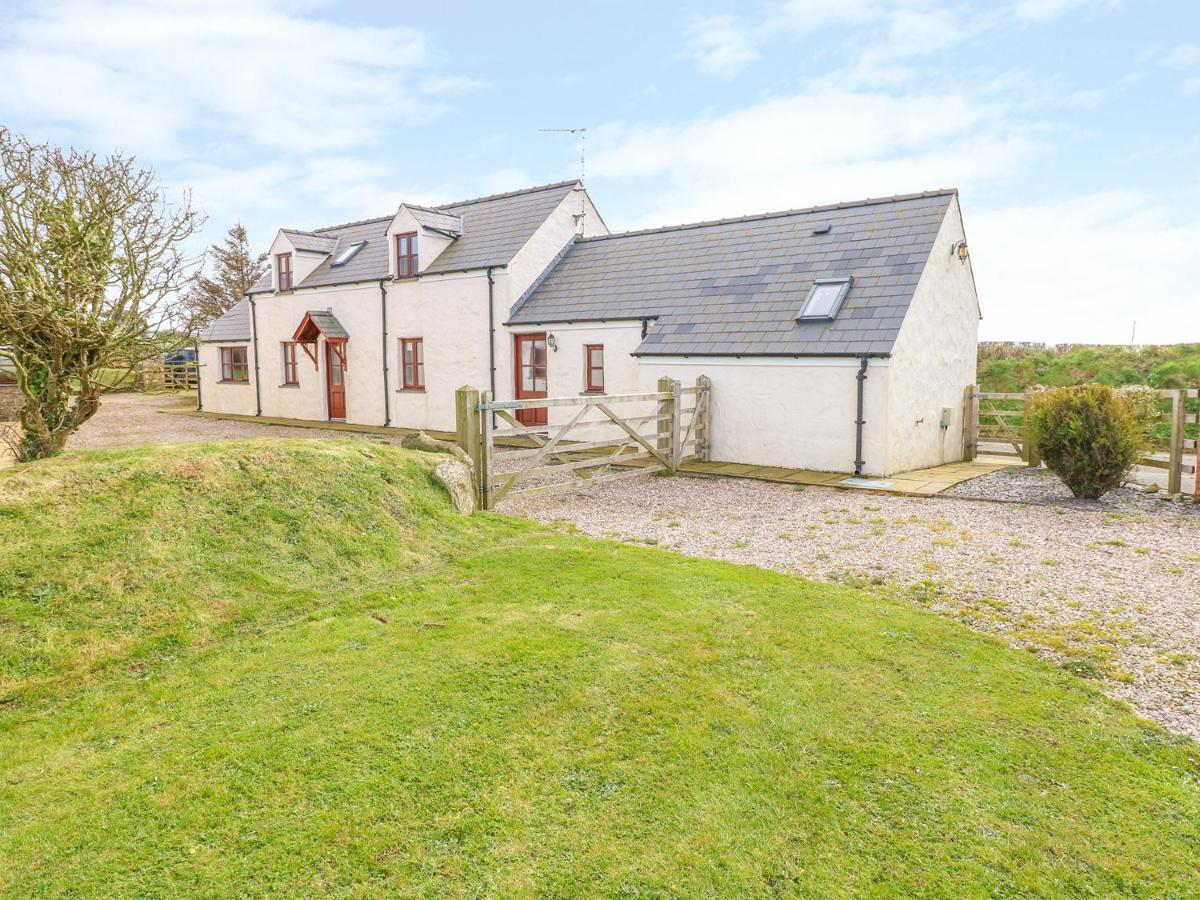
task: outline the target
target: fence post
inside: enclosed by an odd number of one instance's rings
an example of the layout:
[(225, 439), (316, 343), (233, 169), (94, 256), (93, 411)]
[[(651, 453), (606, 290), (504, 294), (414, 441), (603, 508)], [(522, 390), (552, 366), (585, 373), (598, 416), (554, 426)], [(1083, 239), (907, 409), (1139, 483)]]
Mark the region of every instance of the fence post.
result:
[(472, 472), (478, 504), (483, 509), (486, 496), (483, 488), (486, 483), (483, 479), (481, 469), (480, 430), (478, 408), (481, 392), (468, 385), (464, 385), (455, 392), (456, 408), (456, 443), (468, 456), (471, 461)]
[(696, 448), (696, 459), (704, 463), (710, 460), (711, 389), (711, 380), (708, 376), (702, 375), (697, 378), (696, 384), (697, 390), (696, 400), (697, 408), (694, 414), (696, 417), (693, 428), (695, 434)]
[(1187, 395), (1186, 390), (1174, 390), (1171, 395), (1171, 426), (1167, 486), (1167, 494), (1177, 494), (1181, 492), (1184, 442), (1186, 401)]
[(1025, 391), (1022, 412), (1022, 445), (1023, 457), (1027, 465), (1031, 467), (1040, 467), (1041, 461), (1034, 444), (1033, 433), (1029, 411), (1031, 406), (1032, 390), (1028, 388)]
[[(659, 399), (657, 407), (657, 415), (660, 420), (657, 424), (657, 434), (656, 447), (661, 454), (669, 459), (673, 458), (671, 443), (671, 433), (672, 423), (669, 418), (672, 414), (672, 399)], [(662, 393), (671, 392), (672, 380), (667, 376), (661, 376), (657, 383), (657, 392)]]
[(963, 416), (963, 459), (967, 461), (975, 460), (978, 452), (979, 408), (978, 386), (970, 383), (966, 388), (964, 393)]
[(682, 404), (681, 383), (677, 380), (670, 380), (670, 389), (672, 394), (671, 407), (671, 450), (669, 458), (671, 463), (669, 469), (672, 474), (676, 472), (680, 464), (683, 453)]
[[(479, 440), (478, 474), (477, 478), (479, 486), (481, 508), (488, 510), (494, 509), (495, 503), (491, 480), (493, 467), (494, 424), (494, 413), (486, 410), (477, 415)], [(484, 391), (480, 396), (480, 404), (489, 404), (494, 400), (491, 391)]]

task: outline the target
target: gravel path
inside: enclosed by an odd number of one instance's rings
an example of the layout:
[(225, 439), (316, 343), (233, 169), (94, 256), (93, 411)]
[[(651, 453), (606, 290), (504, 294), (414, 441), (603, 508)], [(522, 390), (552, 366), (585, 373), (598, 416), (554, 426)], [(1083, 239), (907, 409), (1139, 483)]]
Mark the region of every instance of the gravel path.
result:
[(1062, 507), (1090, 511), (1200, 516), (1200, 506), (1186, 497), (1178, 496), (1171, 498), (1162, 491), (1147, 493), (1144, 487), (1136, 485), (1125, 486), (1109, 492), (1098, 500), (1076, 499), (1062, 481), (1049, 470), (1042, 468), (1015, 467), (1001, 470), (960, 484), (948, 491), (946, 496), (1016, 502)]
[(679, 476), (628, 480), (560, 494), (531, 495), (502, 504), (501, 510), (594, 535), (657, 545), (680, 552), (761, 566), (903, 598), (1003, 638), (1104, 685), (1105, 689), (1170, 729), (1200, 738), (1200, 516), (1171, 504), (1156, 504), (1152, 513), (1108, 508), (995, 503), (940, 497), (924, 499), (729, 479)]

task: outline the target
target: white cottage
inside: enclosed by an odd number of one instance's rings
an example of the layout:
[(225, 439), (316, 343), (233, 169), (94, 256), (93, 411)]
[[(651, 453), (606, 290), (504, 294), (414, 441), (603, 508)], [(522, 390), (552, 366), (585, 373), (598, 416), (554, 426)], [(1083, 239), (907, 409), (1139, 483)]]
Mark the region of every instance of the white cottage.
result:
[(962, 458), (964, 388), (974, 382), (979, 309), (956, 191), (946, 190), (610, 235), (580, 182), (567, 182), (429, 208), (404, 203), (392, 216), (309, 231), (282, 229), (271, 246), (271, 270), (240, 304), (208, 328), (201, 349), (202, 406), (206, 411), (453, 431), (455, 389), (465, 384), (492, 390), (498, 400), (653, 390), (663, 374), (687, 383), (704, 373), (712, 380), (711, 459), (882, 476)]

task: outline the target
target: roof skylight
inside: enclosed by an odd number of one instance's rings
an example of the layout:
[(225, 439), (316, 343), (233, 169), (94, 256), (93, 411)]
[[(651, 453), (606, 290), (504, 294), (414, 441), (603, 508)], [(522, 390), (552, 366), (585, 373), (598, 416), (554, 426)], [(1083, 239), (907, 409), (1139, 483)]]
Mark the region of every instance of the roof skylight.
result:
[(351, 244), (338, 254), (336, 258), (331, 262), (331, 266), (339, 266), (343, 265), (347, 262), (365, 245), (366, 241), (359, 241)]
[(826, 320), (835, 318), (853, 281), (851, 277), (836, 279), (818, 279), (813, 285), (797, 316), (797, 320)]

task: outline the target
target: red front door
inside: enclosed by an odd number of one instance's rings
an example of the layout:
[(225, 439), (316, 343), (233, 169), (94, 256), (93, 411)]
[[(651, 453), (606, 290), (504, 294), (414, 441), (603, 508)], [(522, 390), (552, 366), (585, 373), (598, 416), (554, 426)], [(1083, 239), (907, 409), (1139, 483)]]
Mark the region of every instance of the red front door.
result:
[(346, 343), (342, 341), (326, 341), (326, 373), (329, 419), (345, 419), (346, 414), (345, 397), (345, 363)]
[[(516, 378), (515, 395), (517, 399), (547, 398), (547, 357), (546, 336), (543, 332), (536, 334), (523, 334), (515, 336), (515, 374)], [(529, 426), (547, 425), (547, 407), (535, 407), (517, 410), (517, 419), (523, 424)]]

